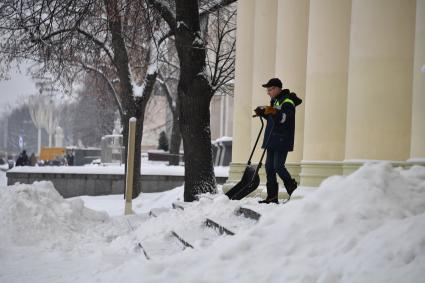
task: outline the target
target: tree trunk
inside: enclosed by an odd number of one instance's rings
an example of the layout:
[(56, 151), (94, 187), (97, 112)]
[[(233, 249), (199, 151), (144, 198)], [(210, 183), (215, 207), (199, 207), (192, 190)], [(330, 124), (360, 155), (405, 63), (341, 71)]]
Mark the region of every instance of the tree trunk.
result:
[(119, 93), (123, 109), (123, 114), (121, 118), (123, 129), (123, 141), (125, 148), (124, 161), (125, 159), (125, 171), (127, 168), (128, 141), (128, 133), (129, 119), (133, 117), (137, 118), (135, 141), (135, 155), (134, 162), (133, 191), (132, 198), (137, 197), (141, 191), (140, 180), (141, 158), (141, 144), (142, 140), (144, 116), (146, 105), (153, 88), (153, 84), (156, 79), (156, 73), (152, 75), (146, 74), (146, 85), (142, 97), (135, 98), (131, 81), (128, 56), (122, 32), (122, 26), (119, 8), (116, 1), (112, 1), (104, 0), (105, 5), (108, 17), (108, 23), (112, 38), (112, 47), (114, 51), (114, 60), (119, 80), (120, 89)]
[(178, 87), (178, 91), (180, 102), (180, 109), (179, 118), (185, 156), (185, 180), (184, 201), (192, 201), (196, 199), (196, 195), (202, 193), (216, 193), (216, 182), (213, 168), (212, 155), (210, 125), (210, 112), (209, 108), (212, 91), (212, 89), (204, 73), (206, 52), (204, 43), (201, 38), (199, 16), (198, 0), (176, 0), (176, 17), (178, 24), (175, 36), (176, 40), (176, 46), (180, 62), (180, 79)]
[(126, 109), (125, 113), (130, 113), (122, 119), (123, 123), (123, 140), (125, 147), (125, 152), (124, 159), (126, 165), (128, 150), (128, 133), (129, 119), (132, 117), (136, 117), (137, 119), (136, 127), (135, 144), (134, 173), (135, 172), (133, 179), (134, 188), (132, 197), (135, 198), (140, 194), (141, 190), (141, 147), (143, 131), (144, 119), (145, 111), (153, 90), (157, 75), (156, 71), (155, 73), (151, 74), (147, 74), (145, 78), (145, 86), (142, 97), (138, 97), (134, 99), (132, 104)]
[(184, 201), (192, 201), (196, 199), (196, 195), (203, 193), (216, 193), (216, 182), (213, 165), (212, 158), (210, 123), (210, 114), (209, 110), (210, 98), (206, 96), (212, 91), (206, 79), (202, 77), (195, 78), (195, 79), (181, 98), (180, 117), (180, 126), (183, 139), (183, 143), (185, 158), (185, 178)]

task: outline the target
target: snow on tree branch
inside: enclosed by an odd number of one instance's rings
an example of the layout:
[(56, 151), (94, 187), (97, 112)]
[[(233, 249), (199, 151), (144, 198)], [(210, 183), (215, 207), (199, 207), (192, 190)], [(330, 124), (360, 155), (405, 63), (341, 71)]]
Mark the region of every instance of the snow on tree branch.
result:
[(97, 75), (99, 76), (105, 81), (109, 88), (116, 104), (121, 116), (123, 115), (123, 110), (118, 93), (116, 91), (113, 85), (113, 82), (110, 80), (108, 78), (100, 69), (90, 66), (83, 64), (82, 63), (83, 68), (93, 72)]
[(153, 6), (153, 8), (157, 10), (165, 21), (166, 21), (172, 31), (174, 32), (177, 27), (176, 18), (176, 17), (171, 8), (166, 2), (159, 0), (148, 0), (148, 3)]
[(200, 10), (203, 11), (199, 14), (201, 18), (216, 11), (233, 3), (237, 2), (237, 0), (218, 0), (214, 1), (207, 1), (206, 5), (202, 6), (201, 6)]

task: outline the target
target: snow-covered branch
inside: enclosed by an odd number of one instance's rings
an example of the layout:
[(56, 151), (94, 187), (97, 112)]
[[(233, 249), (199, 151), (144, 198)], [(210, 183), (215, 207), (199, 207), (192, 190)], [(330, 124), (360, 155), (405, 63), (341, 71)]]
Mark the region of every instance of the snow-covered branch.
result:
[(94, 72), (95, 74), (99, 76), (105, 81), (108, 86), (110, 90), (114, 100), (117, 106), (121, 116), (122, 118), (123, 113), (123, 109), (121, 104), (119, 96), (114, 87), (113, 84), (103, 72), (97, 68), (81, 63), (84, 69)]
[(172, 91), (170, 89), (168, 84), (166, 84), (162, 75), (159, 71), (157, 81), (160, 85), (164, 91), (166, 95), (166, 98), (170, 109), (173, 113), (178, 110), (176, 108), (175, 110), (172, 94), (171, 96)]
[(218, 10), (233, 3), (237, 2), (237, 0), (219, 0), (217, 1), (209, 1), (207, 5), (206, 6), (201, 8), (202, 12), (201, 11), (200, 16), (201, 18)]
[(164, 20), (166, 21), (170, 28), (173, 33), (175, 33), (175, 29), (177, 28), (176, 17), (169, 6), (163, 1), (159, 0), (148, 0), (148, 2), (154, 9), (158, 11)]

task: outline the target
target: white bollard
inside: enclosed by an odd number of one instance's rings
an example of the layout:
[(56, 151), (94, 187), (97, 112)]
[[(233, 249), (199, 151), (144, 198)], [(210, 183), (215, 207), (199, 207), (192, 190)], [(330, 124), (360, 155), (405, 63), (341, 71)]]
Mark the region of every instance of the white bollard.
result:
[(125, 215), (133, 214), (132, 207), (133, 182), (134, 168), (135, 143), (135, 139), (136, 125), (137, 119), (133, 116), (129, 121), (128, 145), (127, 160), (126, 182), (125, 193), (125, 212), (124, 210)]

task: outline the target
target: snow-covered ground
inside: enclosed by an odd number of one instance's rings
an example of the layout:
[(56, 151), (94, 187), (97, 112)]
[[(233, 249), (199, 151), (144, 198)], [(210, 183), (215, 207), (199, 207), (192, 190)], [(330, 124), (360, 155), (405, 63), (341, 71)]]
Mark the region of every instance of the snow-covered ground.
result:
[(6, 172), (4, 171), (0, 171), (0, 188), (1, 188), (7, 185), (7, 183)]
[[(183, 187), (178, 187), (170, 191), (161, 193), (142, 193), (138, 198), (133, 200), (132, 207), (134, 213), (139, 214), (148, 213), (155, 208), (172, 207), (172, 203), (174, 202), (183, 200)], [(86, 207), (98, 211), (104, 211), (111, 216), (116, 216), (123, 215), (124, 209), (124, 201), (122, 193), (121, 195), (90, 196), (84, 196), (72, 198), (73, 199), (77, 199), (79, 198), (83, 200)]]
[[(256, 199), (247, 198), (241, 201), (230, 201), (223, 195), (202, 198), (199, 202), (185, 204), (185, 211), (170, 209), (170, 203), (182, 197), (182, 188), (159, 194), (142, 194), (134, 203), (135, 215), (119, 216), (123, 210), (121, 196), (63, 199), (49, 182), (0, 187), (0, 282), (212, 282), (414, 282), (424, 282), (425, 274), (425, 167), (414, 167), (408, 170), (394, 169), (389, 163), (366, 164), (348, 177), (337, 176), (326, 179), (318, 189), (284, 205), (258, 205)], [(201, 225), (206, 216), (228, 225), (237, 232), (235, 236), (219, 236)], [(241, 205), (257, 210), (263, 215), (257, 223), (232, 214)], [(183, 249), (170, 235), (171, 230), (190, 239), (195, 249)], [(137, 246), (138, 242), (150, 256), (149, 261)], [(150, 217), (146, 212), (152, 209), (159, 217)]]

